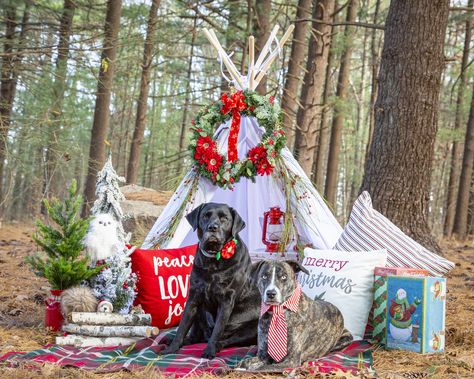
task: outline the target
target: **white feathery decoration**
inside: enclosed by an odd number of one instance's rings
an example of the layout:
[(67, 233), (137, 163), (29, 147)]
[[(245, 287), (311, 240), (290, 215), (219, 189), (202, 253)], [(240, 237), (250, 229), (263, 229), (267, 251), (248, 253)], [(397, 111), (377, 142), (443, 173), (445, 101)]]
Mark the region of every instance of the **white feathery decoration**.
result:
[(116, 221), (112, 215), (108, 213), (100, 213), (95, 215), (90, 223), (88, 231), (83, 242), (85, 246), (87, 254), (88, 254), (92, 262), (103, 260), (115, 254), (120, 250), (123, 250), (125, 247), (119, 236), (119, 229), (120, 223)]

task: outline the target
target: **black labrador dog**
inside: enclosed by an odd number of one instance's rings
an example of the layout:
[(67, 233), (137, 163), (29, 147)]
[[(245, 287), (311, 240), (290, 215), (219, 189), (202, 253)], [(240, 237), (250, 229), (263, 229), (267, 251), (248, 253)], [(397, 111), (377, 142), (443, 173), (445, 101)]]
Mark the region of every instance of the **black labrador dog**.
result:
[[(186, 216), (188, 221), (198, 233), (199, 243), (190, 278), (190, 291), (183, 315), (175, 337), (171, 344), (160, 353), (163, 354), (174, 353), (183, 345), (206, 342), (207, 345), (201, 357), (211, 359), (223, 348), (229, 346), (242, 346), (255, 345), (257, 341), (257, 330), (261, 299), (256, 283), (252, 278), (252, 265), (247, 248), (240, 238), (238, 234), (245, 226), (244, 222), (234, 209), (224, 204), (208, 203), (199, 206)], [(219, 257), (219, 253), (227, 242), (235, 238), (237, 242), (234, 255), (227, 259)]]

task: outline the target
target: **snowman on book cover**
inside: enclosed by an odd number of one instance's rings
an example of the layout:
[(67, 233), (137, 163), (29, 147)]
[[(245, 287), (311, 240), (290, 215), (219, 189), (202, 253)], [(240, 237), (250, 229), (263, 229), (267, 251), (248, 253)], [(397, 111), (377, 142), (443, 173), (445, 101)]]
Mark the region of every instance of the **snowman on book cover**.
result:
[(388, 310), (388, 318), (387, 341), (391, 344), (395, 345), (405, 350), (420, 351), (421, 345), (421, 335), (420, 324), (422, 324), (423, 307), (421, 299), (423, 298), (423, 286), (422, 282), (416, 281), (404, 281), (398, 286), (391, 286), (388, 291), (388, 297), (389, 301)]

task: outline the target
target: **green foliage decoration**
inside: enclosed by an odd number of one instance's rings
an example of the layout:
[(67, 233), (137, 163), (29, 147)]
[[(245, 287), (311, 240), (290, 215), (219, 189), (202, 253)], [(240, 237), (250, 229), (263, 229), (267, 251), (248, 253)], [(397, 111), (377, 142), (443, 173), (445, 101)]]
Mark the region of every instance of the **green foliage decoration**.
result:
[(33, 238), (37, 245), (42, 248), (43, 254), (28, 255), (25, 260), (35, 274), (48, 280), (53, 290), (63, 290), (79, 284), (83, 281), (99, 273), (103, 266), (90, 267), (88, 257), (81, 255), (84, 248), (83, 239), (89, 227), (89, 219), (80, 217), (79, 213), (82, 205), (82, 197), (77, 194), (77, 185), (74, 179), (63, 202), (56, 199), (52, 201), (44, 200), (44, 204), (49, 217), (57, 226), (52, 226), (37, 220), (36, 224), (37, 230)]

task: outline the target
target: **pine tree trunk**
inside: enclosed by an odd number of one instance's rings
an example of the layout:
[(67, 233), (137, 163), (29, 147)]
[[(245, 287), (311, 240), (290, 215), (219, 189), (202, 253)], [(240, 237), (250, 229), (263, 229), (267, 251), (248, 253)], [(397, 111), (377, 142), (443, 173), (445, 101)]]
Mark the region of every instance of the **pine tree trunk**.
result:
[[(345, 46), (342, 54), (336, 93), (337, 100), (334, 109), (335, 115), (333, 119), (329, 149), (325, 189), (325, 196), (329, 204), (334, 207), (336, 202), (336, 195), (338, 176), (338, 172), (340, 148), (342, 136), (342, 131), (344, 119), (344, 106), (346, 99), (348, 90), (350, 69), (352, 53), (352, 37), (354, 30), (350, 26), (346, 26), (344, 30), (344, 38)], [(357, 14), (358, 0), (350, 0), (347, 11), (346, 22), (351, 23), (355, 21)]]
[(15, 38), (16, 18), (16, 7), (11, 1), (3, 10), (5, 22), (4, 47), (0, 75), (0, 205), (2, 204), (3, 196), (4, 168), (6, 153), (7, 137), (9, 129), (14, 97), (14, 88), (16, 84), (13, 80), (13, 47)]
[(105, 139), (107, 135), (109, 127), (109, 119), (110, 113), (109, 109), (118, 41), (117, 41), (120, 24), (121, 0), (108, 0), (105, 27), (105, 32), (103, 49), (101, 57), (95, 109), (91, 137), (88, 168), (84, 197), (85, 201), (83, 214), (87, 214), (89, 209), (95, 198), (95, 189), (96, 175), (105, 162)]
[(311, 177), (312, 173), (315, 151), (317, 144), (317, 135), (320, 126), (322, 109), (321, 102), (322, 93), (324, 88), (325, 79), (331, 40), (331, 26), (327, 23), (331, 23), (334, 11), (335, 4), (335, 0), (318, 0), (314, 5), (312, 16), (313, 20), (319, 20), (324, 20), (324, 23), (313, 21), (312, 26), (312, 31), (308, 46), (308, 55), (306, 67), (306, 71), (302, 88), (300, 101), (301, 105), (297, 113), (297, 127), (295, 135), (295, 140), (294, 153), (301, 166), (308, 176)]
[[(368, 153), (371, 144), (375, 120), (375, 112), (374, 110), (377, 92), (378, 84), (379, 58), (379, 47), (377, 43), (377, 30), (372, 28), (371, 41), (371, 64), (372, 68), (371, 89), (369, 119), (368, 125), (369, 123), (368, 139), (366, 147), (366, 153)], [(377, 24), (380, 7), (380, 0), (376, 0), (373, 21), (374, 24)]]
[[(241, 48), (237, 45), (240, 43), (238, 23), (239, 18), (243, 18), (243, 13), (240, 8), (242, 5), (242, 0), (229, 0), (227, 3), (226, 9), (228, 9), (228, 22), (225, 34), (225, 46), (223, 46), (226, 51), (237, 53)], [(248, 31), (247, 35), (250, 35), (251, 29), (250, 29), (252, 21), (252, 0), (248, 0), (247, 5), (247, 14), (246, 27)], [(220, 87), (222, 93), (230, 91), (230, 86), (234, 83), (229, 83), (222, 75), (220, 79), (221, 81)], [(244, 48), (243, 51), (241, 65), (241, 73), (244, 73), (244, 57), (246, 52)], [(234, 55), (232, 59), (236, 66), (238, 61)], [(194, 29), (196, 28), (196, 24), (194, 24)]]
[[(468, 216), (467, 217), (467, 229), (469, 234), (474, 234), (474, 191), (471, 190), (469, 196)], [(471, 180), (471, 188), (474, 188), (474, 174)], [(459, 192), (458, 195), (459, 197)]]
[[(462, 157), (462, 153), (463, 147), (460, 141), (454, 140), (452, 148), (451, 167), (449, 178), (446, 208), (446, 215), (444, 227), (444, 235), (448, 237), (451, 235), (454, 223), (456, 204), (457, 192), (459, 181), (459, 174), (461, 169), (460, 164)], [(472, 32), (471, 34), (472, 11), (468, 13), (465, 25), (465, 35), (463, 52), (459, 80), (456, 103), (454, 130), (459, 131), (463, 125), (463, 111), (464, 95), (468, 80), (467, 73)], [(474, 4), (474, 0), (469, 0), (468, 7), (472, 9)]]
[[(255, 55), (256, 59), (257, 59), (262, 49), (267, 41), (271, 31), (270, 21), (271, 7), (271, 0), (255, 0), (255, 13), (256, 19), (254, 23), (254, 32), (256, 40), (255, 43)], [(265, 95), (267, 92), (267, 78), (265, 75), (255, 90), (260, 94)]]
[[(55, 176), (58, 165), (61, 160), (61, 155), (59, 149), (59, 134), (61, 129), (62, 109), (66, 86), (67, 66), (70, 43), (70, 37), (72, 33), (72, 24), (76, 6), (74, 0), (64, 0), (64, 6), (59, 28), (59, 34), (58, 53), (55, 65), (55, 69), (52, 96), (52, 100), (47, 131), (47, 139), (45, 151), (45, 155), (43, 183), (43, 197), (48, 198), (52, 183), (58, 185), (56, 176)], [(45, 212), (44, 205), (41, 213)]]
[(140, 91), (139, 97), (137, 102), (137, 106), (135, 126), (130, 151), (127, 174), (127, 184), (136, 184), (138, 175), (138, 168), (140, 159), (141, 146), (143, 139), (146, 121), (147, 105), (149, 88), (151, 64), (152, 64), (155, 35), (158, 18), (158, 8), (161, 0), (152, 0), (149, 15), (145, 42), (143, 56)]
[[(3, 192), (4, 181), (6, 181), (5, 166), (6, 150), (7, 138), (16, 91), (18, 79), (26, 37), (29, 25), (31, 2), (26, 0), (21, 25), (21, 29), (17, 44), (16, 51), (11, 60), (9, 56), (5, 55), (2, 62), (2, 70), (5, 69), (7, 75), (10, 66), (11, 72), (11, 78), (5, 77), (3, 71), (0, 72), (1, 79), (0, 90), (0, 209), (5, 200)], [(8, 42), (11, 36), (8, 31), (4, 36), (6, 39), (5, 46), (5, 53), (8, 49)], [(7, 29), (11, 29), (11, 26), (7, 21)], [(3, 62), (6, 62), (4, 67)]]
[(449, 0), (400, 0), (391, 2), (385, 26), (385, 39), (382, 53), (377, 100), (375, 108), (375, 128), (361, 189), (369, 192), (373, 199), (374, 208), (380, 211), (404, 231), (428, 248), (439, 251), (439, 247), (432, 237), (427, 223), (430, 193), (430, 183), (437, 126), (438, 104), (441, 74), (444, 67), (444, 59), (443, 48), (449, 10)]
[(473, 87), (472, 98), (464, 145), (464, 152), (457, 200), (456, 209), (453, 232), (458, 239), (465, 240), (468, 232), (468, 212), (471, 207), (470, 200), (470, 194), (472, 191), (473, 169), (474, 161), (474, 85)]
[(302, 76), (305, 54), (307, 50), (305, 49), (309, 22), (301, 20), (308, 19), (311, 15), (311, 0), (299, 0), (297, 6), (296, 21), (293, 36), (290, 56), (281, 105), (283, 116), (283, 125), (287, 140), (287, 146), (292, 150), (294, 141), (296, 117), (298, 109), (298, 99), (299, 89), (302, 82)]
[(364, 29), (363, 48), (361, 59), (361, 70), (360, 75), (361, 77), (356, 96), (357, 106), (357, 118), (355, 132), (354, 131), (355, 139), (353, 146), (354, 152), (351, 164), (352, 166), (352, 171), (350, 177), (350, 193), (345, 204), (347, 214), (349, 214), (353, 203), (357, 196), (357, 192), (360, 187), (362, 177), (360, 174), (363, 168), (363, 162), (365, 149), (362, 148), (361, 142), (363, 139), (364, 129), (362, 125), (364, 118), (364, 104), (366, 85), (366, 55), (368, 36), (368, 29)]
[[(188, 121), (188, 116), (190, 104), (191, 96), (191, 86), (192, 72), (193, 60), (197, 30), (196, 31), (197, 21), (197, 15), (194, 19), (192, 33), (190, 50), (189, 55), (188, 67), (186, 81), (186, 91), (182, 117), (181, 123), (181, 127), (179, 143), (179, 148), (178, 152), (181, 153), (185, 150), (186, 146), (186, 131), (189, 126), (187, 125)], [(182, 164), (181, 160), (178, 160), (178, 174), (181, 170)]]
[[(331, 110), (329, 106), (329, 99), (332, 94), (331, 83), (331, 71), (335, 55), (331, 46), (330, 49), (326, 71), (324, 89), (322, 104), (323, 107), (321, 117), (321, 122), (319, 136), (319, 142), (317, 147), (313, 171), (313, 179), (316, 184), (316, 188), (322, 193), (324, 193), (324, 186), (325, 172), (327, 160), (328, 144), (330, 136), (330, 125), (329, 127), (330, 120), (329, 115)], [(331, 34), (333, 34), (334, 28), (331, 29)], [(336, 3), (336, 9), (337, 7), (337, 1)]]

